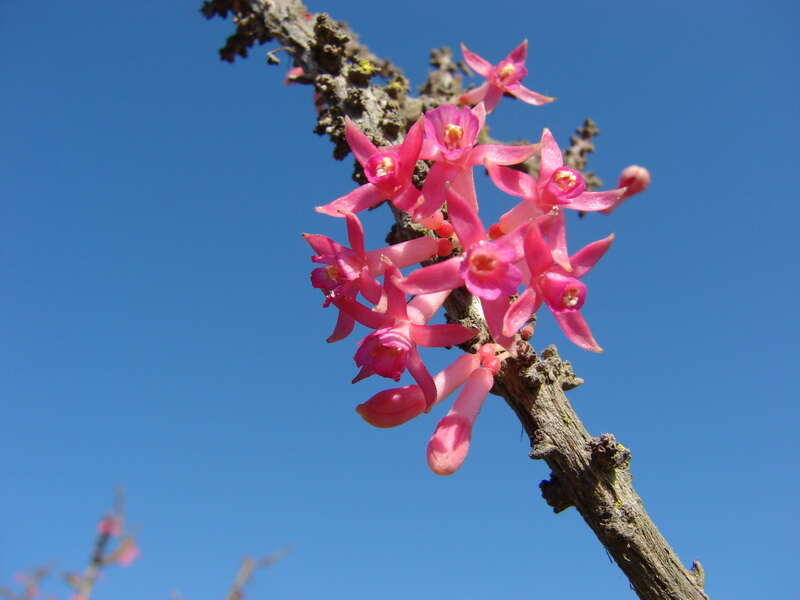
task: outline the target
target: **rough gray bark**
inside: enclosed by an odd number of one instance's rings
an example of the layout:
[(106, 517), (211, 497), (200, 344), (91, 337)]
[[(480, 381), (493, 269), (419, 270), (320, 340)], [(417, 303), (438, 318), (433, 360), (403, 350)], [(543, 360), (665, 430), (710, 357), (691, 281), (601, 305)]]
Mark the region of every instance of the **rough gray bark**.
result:
[[(653, 523), (633, 487), (629, 466), (632, 454), (610, 434), (590, 437), (563, 392), (583, 383), (551, 346), (538, 355), (528, 343), (518, 339), (516, 358), (507, 358), (491, 392), (504, 397), (523, 425), (532, 445), (531, 458), (545, 460), (551, 470), (550, 478), (540, 484), (543, 496), (556, 513), (574, 505), (627, 577), (641, 600), (706, 600), (703, 570), (698, 561), (688, 571)], [(208, 17), (231, 15), (238, 28), (219, 52), (224, 60), (233, 61), (236, 55), (246, 56), (252, 44), (276, 40), (304, 73), (299, 82), (315, 86), (319, 111), (316, 132), (331, 138), (337, 160), (349, 153), (343, 131), (342, 117), (347, 115), (380, 146), (399, 143), (408, 127), (425, 111), (451, 100), (462, 91), (459, 70), (465, 70), (445, 48), (431, 52), (432, 72), (416, 98), (409, 95), (409, 83), (397, 66), (372, 54), (343, 23), (337, 23), (324, 13), (308, 18), (306, 9), (299, 0), (214, 0), (205, 3), (201, 11)], [(463, 288), (452, 293), (445, 306), (448, 320), (479, 328), (478, 337), (468, 351), (491, 338), (475, 308), (473, 299)], [(588, 119), (573, 138), (571, 147), (564, 153), (568, 164), (584, 170), (586, 154), (593, 150), (592, 139), (598, 130)], [(422, 235), (426, 232), (395, 210), (396, 223), (388, 236), (392, 242)], [(534, 172), (538, 166), (535, 159), (516, 168)], [(420, 165), (414, 181), (420, 185), (427, 171)], [(274, 51), (268, 54), (268, 62), (278, 62)], [(357, 168), (354, 178), (362, 178)]]

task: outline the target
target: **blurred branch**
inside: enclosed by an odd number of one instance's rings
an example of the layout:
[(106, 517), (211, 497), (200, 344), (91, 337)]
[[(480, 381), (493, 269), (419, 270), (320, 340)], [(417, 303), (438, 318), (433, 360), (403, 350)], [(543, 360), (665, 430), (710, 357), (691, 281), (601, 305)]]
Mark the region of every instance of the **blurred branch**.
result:
[(244, 588), (248, 582), (252, 579), (254, 571), (260, 568), (268, 568), (286, 556), (291, 550), (291, 546), (284, 546), (278, 550), (260, 559), (253, 559), (249, 557), (245, 557), (237, 573), (233, 583), (225, 600), (242, 600), (244, 597)]
[[(531, 441), (531, 458), (545, 460), (551, 470), (550, 479), (541, 483), (542, 495), (557, 513), (573, 505), (626, 575), (641, 600), (704, 600), (702, 567), (697, 563), (688, 571), (648, 516), (642, 501), (633, 488), (629, 468), (631, 453), (608, 434), (592, 438), (583, 426), (563, 392), (582, 384), (569, 363), (562, 360), (551, 346), (538, 355), (528, 343), (519, 340), (517, 358), (509, 358), (496, 378), (493, 392), (504, 397), (521, 422)], [(237, 29), (219, 53), (224, 60), (233, 61), (236, 56), (246, 56), (251, 46), (273, 40), (284, 47), (318, 95), (317, 133), (328, 135), (334, 145), (334, 158), (341, 159), (350, 152), (344, 137), (342, 118), (348, 115), (378, 146), (395, 145), (422, 112), (451, 101), (461, 90), (461, 80), (449, 49), (434, 50), (431, 56), (433, 69), (417, 98), (410, 95), (408, 81), (398, 67), (373, 55), (347, 26), (322, 13), (309, 20), (307, 8), (298, 0), (213, 0), (204, 3), (202, 11), (207, 17), (231, 15)], [(489, 334), (471, 296), (462, 288), (453, 292), (445, 305), (449, 321), (479, 328), (478, 344), (489, 340)], [(564, 154), (568, 164), (584, 170), (598, 128), (587, 119)], [(390, 236), (394, 242), (422, 234), (398, 211), (393, 211), (397, 221)], [(426, 171), (419, 169), (414, 182), (420, 185)], [(536, 169), (535, 163), (524, 168)]]

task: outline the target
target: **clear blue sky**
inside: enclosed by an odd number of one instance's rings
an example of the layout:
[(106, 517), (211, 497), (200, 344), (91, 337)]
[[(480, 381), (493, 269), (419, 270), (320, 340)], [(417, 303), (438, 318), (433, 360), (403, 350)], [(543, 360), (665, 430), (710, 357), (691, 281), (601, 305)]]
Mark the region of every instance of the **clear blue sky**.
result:
[[(298, 233), (306, 230), (345, 239), (341, 224), (311, 210), (351, 189), (351, 162), (334, 163), (329, 142), (313, 135), (313, 110), (307, 87), (280, 85), (288, 65), (266, 67), (263, 48), (231, 66), (215, 55), (233, 25), (199, 16), (200, 1), (87, 2), (0, 3), (0, 233), (0, 376), (2, 484), (0, 495), (0, 581), (52, 559), (62, 571), (83, 567), (94, 527), (119, 483), (127, 489), (129, 517), (140, 533), (142, 556), (132, 568), (110, 572), (97, 588), (96, 599), (166, 598), (175, 589), (187, 600), (222, 598), (241, 558), (292, 543), (296, 550), (270, 572), (258, 575), (249, 597), (278, 599), (337, 598), (635, 598), (624, 579), (573, 509), (554, 516), (537, 491), (547, 465), (531, 461), (519, 424), (500, 398), (491, 397), (477, 422), (471, 456), (457, 475), (443, 479), (428, 472), (423, 449), (441, 411), (395, 430), (376, 430), (363, 423), (352, 408), (387, 384), (375, 377), (354, 386), (353, 340), (325, 345), (334, 317), (308, 282), (310, 252)], [(489, 123), (496, 138), (536, 138), (546, 125), (563, 145), (582, 119), (591, 115), (603, 130), (590, 166), (610, 185), (627, 164), (645, 164), (653, 174), (653, 187), (610, 217), (598, 215), (570, 223), (575, 245), (616, 232), (616, 245), (586, 280), (591, 294), (584, 312), (606, 354), (596, 356), (570, 345), (545, 313), (534, 344), (556, 343), (587, 383), (569, 395), (591, 433), (613, 432), (633, 453), (632, 473), (649, 511), (686, 564), (699, 558), (708, 570), (707, 592), (715, 599), (791, 598), (798, 535), (797, 386), (797, 191), (798, 8), (791, 2), (429, 2), (379, 3), (360, 1), (310, 3), (350, 22), (377, 54), (391, 58), (419, 85), (426, 71), (429, 47), (462, 42), (494, 63), (524, 38), (531, 40), (526, 85), (559, 100), (541, 109), (505, 100)], [(500, 213), (514, 202), (486, 186), (481, 205)], [(378, 244), (389, 217), (380, 210), (366, 218), (373, 244)]]

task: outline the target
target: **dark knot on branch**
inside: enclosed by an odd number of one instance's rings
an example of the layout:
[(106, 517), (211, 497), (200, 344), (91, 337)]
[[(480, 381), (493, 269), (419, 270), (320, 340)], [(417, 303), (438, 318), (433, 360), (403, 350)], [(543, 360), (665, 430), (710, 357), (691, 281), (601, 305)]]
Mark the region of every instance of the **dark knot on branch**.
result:
[(587, 450), (590, 452), (592, 461), (597, 468), (602, 471), (607, 472), (617, 469), (627, 469), (633, 454), (624, 446), (617, 442), (613, 434), (607, 433), (591, 439), (587, 442)]
[(550, 479), (541, 481), (539, 485), (542, 495), (547, 504), (552, 507), (556, 514), (574, 505), (563, 486), (556, 476), (551, 474)]

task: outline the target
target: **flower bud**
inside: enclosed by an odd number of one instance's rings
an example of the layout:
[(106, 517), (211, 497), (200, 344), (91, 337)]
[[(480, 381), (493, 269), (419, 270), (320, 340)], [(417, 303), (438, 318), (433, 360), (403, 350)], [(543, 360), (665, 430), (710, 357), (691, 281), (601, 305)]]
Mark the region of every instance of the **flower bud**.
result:
[(386, 428), (398, 426), (414, 418), (425, 411), (426, 403), (423, 392), (418, 385), (409, 385), (402, 387), (385, 390), (373, 395), (370, 399), (355, 408), (358, 413), (367, 423), (380, 428)]
[(605, 214), (609, 214), (614, 210), (621, 205), (624, 200), (647, 189), (651, 182), (651, 176), (649, 171), (644, 167), (636, 165), (631, 165), (622, 170), (620, 175), (617, 188), (626, 188), (624, 193), (616, 204), (605, 210), (601, 211)]
[(648, 188), (651, 182), (651, 176), (649, 172), (646, 168), (636, 165), (632, 165), (627, 167), (621, 172), (618, 185), (617, 187), (627, 187), (624, 196), (626, 198), (643, 191)]

